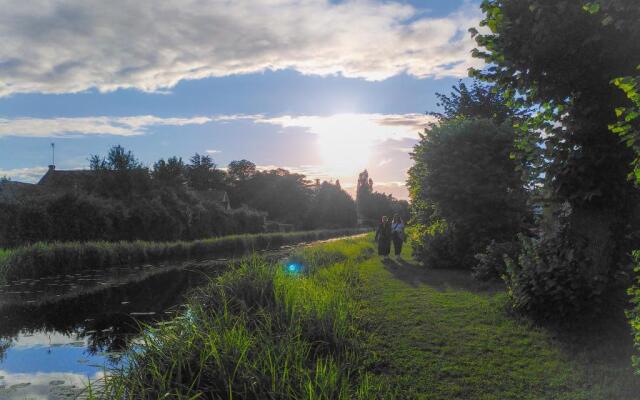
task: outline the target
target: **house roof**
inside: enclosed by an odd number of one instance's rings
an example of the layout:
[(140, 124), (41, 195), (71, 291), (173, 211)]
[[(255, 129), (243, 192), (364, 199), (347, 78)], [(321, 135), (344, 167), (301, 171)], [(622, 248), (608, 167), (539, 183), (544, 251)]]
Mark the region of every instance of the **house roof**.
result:
[(38, 185), (58, 188), (71, 187), (84, 184), (89, 180), (94, 173), (94, 171), (88, 170), (56, 170), (54, 166), (50, 166), (46, 174), (42, 177), (38, 183)]

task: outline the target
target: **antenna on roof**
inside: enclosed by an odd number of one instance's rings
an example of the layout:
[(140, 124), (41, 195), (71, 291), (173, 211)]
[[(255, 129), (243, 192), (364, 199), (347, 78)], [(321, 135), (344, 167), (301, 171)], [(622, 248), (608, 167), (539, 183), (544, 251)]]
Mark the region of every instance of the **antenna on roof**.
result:
[(52, 154), (51, 153), (52, 159), (50, 160), (52, 160), (51, 164), (55, 169), (55, 143), (52, 142), (51, 144), (51, 148)]

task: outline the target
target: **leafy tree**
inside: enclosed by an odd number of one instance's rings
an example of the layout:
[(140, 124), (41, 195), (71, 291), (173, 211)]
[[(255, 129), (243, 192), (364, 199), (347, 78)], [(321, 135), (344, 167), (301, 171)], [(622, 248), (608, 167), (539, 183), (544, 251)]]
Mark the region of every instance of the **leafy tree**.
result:
[(470, 88), (462, 81), (458, 82), (457, 86), (452, 87), (453, 91), (448, 95), (440, 93), (436, 93), (438, 100), (437, 106), (443, 108), (443, 113), (432, 112), (428, 114), (437, 117), (439, 121), (443, 122), (460, 118), (485, 118), (490, 119), (500, 124), (508, 120), (513, 120), (521, 115), (522, 112), (509, 107), (505, 98), (502, 92), (475, 79)]
[[(543, 293), (528, 293), (525, 288), (550, 284), (546, 279), (555, 270), (573, 265), (580, 266), (575, 281), (563, 281), (567, 285), (580, 286), (590, 289), (582, 291), (567, 291), (567, 296), (580, 296), (581, 301), (566, 300), (575, 307), (554, 314), (559, 318), (596, 308), (599, 303), (609, 298), (609, 291), (615, 284), (615, 274), (629, 262), (628, 254), (633, 245), (628, 239), (633, 228), (637, 201), (637, 191), (626, 178), (633, 158), (632, 152), (607, 128), (617, 120), (613, 109), (627, 104), (623, 94), (610, 83), (614, 78), (631, 75), (640, 61), (640, 37), (632, 25), (610, 23), (591, 12), (594, 4), (564, 0), (486, 0), (481, 4), (486, 18), (481, 22), (491, 33), (479, 35), (473, 30), (481, 50), (475, 50), (474, 55), (485, 60), (488, 66), (484, 71), (473, 71), (474, 76), (493, 83), (503, 91), (512, 106), (536, 112), (521, 125), (527, 129), (544, 131), (545, 158), (550, 161), (545, 167), (545, 191), (554, 211), (563, 215), (551, 232), (546, 232), (541, 244), (527, 245), (528, 254), (536, 260), (518, 259), (513, 266), (511, 282), (525, 289), (515, 303), (522, 309), (535, 313), (559, 302)], [(640, 19), (640, 7), (618, 0), (598, 1), (609, 13), (618, 14), (622, 12), (616, 5), (630, 5), (625, 11), (634, 22)], [(571, 249), (566, 257), (545, 257), (556, 248)], [(562, 286), (557, 286), (547, 294), (562, 293)], [(538, 272), (529, 274), (528, 268), (536, 268)], [(528, 278), (538, 280), (523, 284)]]
[(183, 186), (186, 181), (185, 174), (186, 176), (186, 167), (182, 159), (183, 158), (171, 157), (166, 160), (162, 159), (155, 163), (153, 168), (152, 177), (156, 182), (162, 186), (166, 186), (174, 188), (179, 188)]
[(119, 197), (125, 197), (149, 192), (150, 186), (150, 178), (148, 169), (142, 165), (132, 152), (127, 150), (119, 144), (111, 148), (105, 158), (98, 155), (92, 155), (89, 159), (90, 165), (90, 169), (96, 172), (96, 178), (87, 183), (90, 188), (90, 190), (104, 196)]
[(341, 189), (338, 180), (335, 185), (325, 181), (319, 187), (314, 195), (310, 205), (309, 213), (307, 217), (307, 227), (312, 228), (332, 228), (351, 227), (357, 225), (357, 218), (355, 202), (348, 193)]
[(257, 170), (255, 164), (247, 160), (243, 159), (230, 162), (228, 166), (227, 172), (229, 177), (232, 181), (245, 181), (255, 176)]
[(223, 171), (217, 169), (217, 166), (209, 155), (201, 155), (197, 153), (192, 157), (191, 157), (189, 165), (187, 165), (187, 179), (190, 187), (196, 190), (205, 190), (223, 187), (225, 176)]
[(514, 143), (514, 131), (508, 123), (497, 125), (489, 119), (452, 119), (435, 126), (421, 136), (420, 142), (414, 149), (412, 156), (415, 163), (409, 170), (408, 184), (416, 215), (416, 225), (412, 235), (417, 256), (429, 267), (471, 268), (476, 264), (475, 255), (482, 252), (491, 241), (510, 241), (520, 232), (527, 217), (526, 195), (520, 175), (516, 169), (517, 163), (510, 156)]
[(369, 225), (376, 225), (383, 216), (392, 216), (394, 212), (393, 204), (395, 200), (392, 196), (384, 193), (374, 192), (373, 187), (373, 180), (369, 175), (367, 169), (359, 174), (357, 185), (356, 196), (357, 213), (362, 222)]

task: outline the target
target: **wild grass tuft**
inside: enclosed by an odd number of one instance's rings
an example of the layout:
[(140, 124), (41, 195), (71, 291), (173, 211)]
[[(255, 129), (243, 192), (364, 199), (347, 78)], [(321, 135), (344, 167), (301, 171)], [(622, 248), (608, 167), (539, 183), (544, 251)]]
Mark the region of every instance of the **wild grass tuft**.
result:
[(100, 394), (93, 398), (155, 399), (159, 398), (188, 399), (202, 398), (214, 399), (373, 399), (379, 391), (360, 364), (359, 336), (364, 334), (355, 319), (359, 273), (353, 262), (371, 251), (371, 245), (362, 240), (337, 244), (331, 243), (303, 250), (296, 254), (296, 259), (307, 267), (302, 275), (289, 274), (283, 265), (270, 264), (256, 257), (248, 259), (214, 280), (206, 287), (195, 292), (179, 317), (168, 322), (146, 330), (137, 347), (130, 351), (128, 366), (107, 376)]
[(0, 252), (0, 282), (17, 279), (34, 278), (57, 274), (66, 274), (87, 269), (103, 269), (111, 267), (178, 259), (199, 258), (214, 255), (241, 255), (253, 251), (277, 248), (281, 246), (354, 234), (362, 231), (354, 229), (342, 229), (340, 230), (323, 230), (302, 232), (237, 235), (184, 242), (147, 242), (143, 241), (125, 242), (67, 242), (39, 243), (14, 249), (7, 253)]

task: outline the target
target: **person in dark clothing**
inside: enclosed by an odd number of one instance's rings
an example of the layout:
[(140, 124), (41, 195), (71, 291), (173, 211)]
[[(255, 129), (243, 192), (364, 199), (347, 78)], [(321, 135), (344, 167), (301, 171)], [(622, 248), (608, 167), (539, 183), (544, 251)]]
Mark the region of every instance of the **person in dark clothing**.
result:
[(390, 252), (392, 236), (392, 231), (391, 224), (388, 217), (384, 216), (376, 231), (375, 238), (378, 244), (378, 254), (386, 258), (389, 256)]
[(392, 237), (394, 248), (394, 255), (401, 258), (401, 252), (405, 236), (404, 229), (405, 226), (400, 216), (396, 214), (393, 219), (391, 226), (392, 230)]

